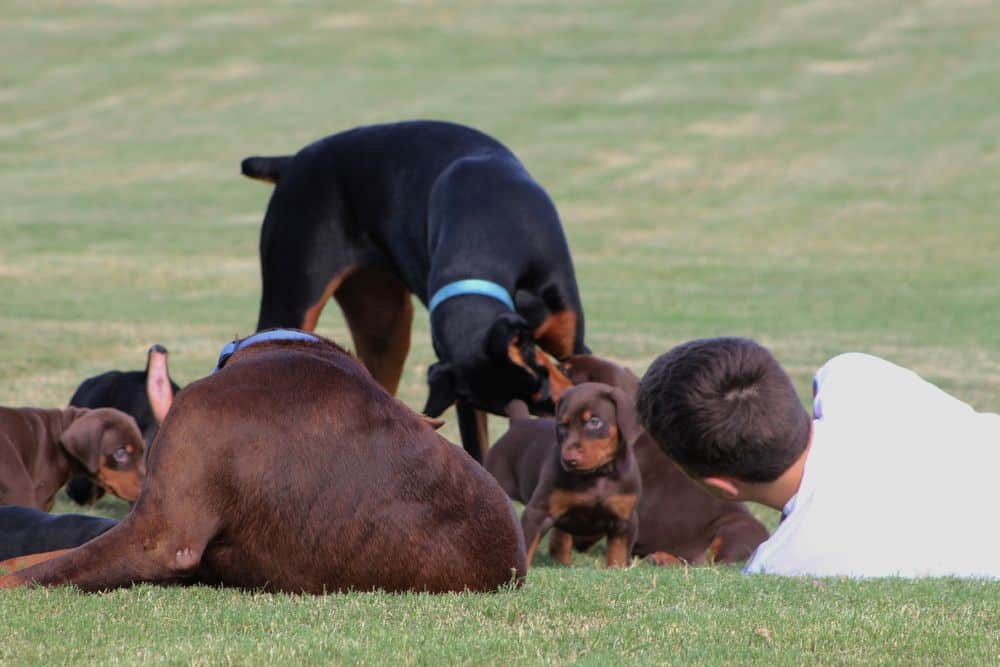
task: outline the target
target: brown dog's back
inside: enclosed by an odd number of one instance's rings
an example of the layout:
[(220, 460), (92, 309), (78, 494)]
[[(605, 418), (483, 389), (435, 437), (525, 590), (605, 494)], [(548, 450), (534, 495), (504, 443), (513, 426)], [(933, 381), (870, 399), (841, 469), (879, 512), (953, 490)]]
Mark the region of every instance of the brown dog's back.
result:
[(25, 571), (25, 578), (43, 583), (73, 582), (86, 589), (115, 587), (139, 580), (168, 581), (191, 575), (203, 581), (248, 588), (315, 593), (343, 590), (431, 591), (492, 590), (525, 576), (524, 544), (511, 504), (491, 477), (463, 452), (446, 441), (417, 415), (382, 389), (356, 360), (329, 342), (317, 343), (259, 343), (234, 354), (223, 370), (194, 383), (179, 394), (151, 450), (148, 483), (134, 511), (114, 529), (72, 553)]

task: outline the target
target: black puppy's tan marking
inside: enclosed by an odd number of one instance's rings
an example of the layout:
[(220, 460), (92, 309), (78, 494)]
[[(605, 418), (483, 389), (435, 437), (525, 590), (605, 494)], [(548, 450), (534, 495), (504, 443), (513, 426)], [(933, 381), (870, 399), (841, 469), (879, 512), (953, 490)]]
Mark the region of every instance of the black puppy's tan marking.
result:
[(539, 349), (560, 359), (584, 351), (584, 318), (569, 250), (556, 209), (545, 192), (510, 151), (492, 137), (471, 128), (443, 122), (417, 121), (355, 128), (315, 142), (292, 156), (246, 158), (243, 174), (276, 184), (262, 228), (260, 247), (263, 287), (258, 328), (293, 327), (314, 331), (326, 301), (333, 295), (345, 315), (358, 355), (380, 384), (393, 392), (397, 388), (409, 347), (413, 312), (411, 294), (427, 305), (434, 294), (453, 283), (474, 279), (494, 284), (514, 307), (488, 296), (466, 293), (445, 300), (430, 313), (432, 339), (439, 361), (428, 370), (430, 393), (424, 411), (435, 417), (457, 401), (464, 447), (479, 460), (486, 445), (483, 410), (499, 414), (511, 399), (523, 399), (536, 414), (551, 414), (554, 399), (568, 383)]

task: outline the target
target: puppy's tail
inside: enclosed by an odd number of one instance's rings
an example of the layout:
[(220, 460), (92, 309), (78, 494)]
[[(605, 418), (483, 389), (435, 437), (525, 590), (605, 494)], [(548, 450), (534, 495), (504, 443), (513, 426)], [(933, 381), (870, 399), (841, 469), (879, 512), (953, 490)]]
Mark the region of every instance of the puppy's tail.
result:
[(241, 167), (242, 174), (250, 178), (256, 179), (275, 184), (279, 181), (285, 168), (291, 160), (293, 156), (277, 156), (271, 157), (253, 156), (242, 160)]

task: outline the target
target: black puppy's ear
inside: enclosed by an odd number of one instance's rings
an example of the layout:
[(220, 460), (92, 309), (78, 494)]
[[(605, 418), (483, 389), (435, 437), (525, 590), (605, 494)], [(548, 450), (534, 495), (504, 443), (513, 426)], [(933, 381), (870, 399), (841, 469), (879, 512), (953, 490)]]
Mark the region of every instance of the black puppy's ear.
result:
[(610, 388), (606, 395), (614, 403), (616, 408), (618, 428), (620, 436), (625, 442), (632, 444), (644, 432), (638, 420), (633, 398), (629, 398), (623, 391), (617, 388)]
[(485, 344), (485, 351), (488, 357), (495, 360), (500, 359), (511, 359), (509, 349), (512, 343), (517, 347), (523, 342), (531, 342), (531, 330), (526, 320), (515, 312), (504, 312), (494, 321), (487, 333)]
[(428, 374), (429, 395), (425, 406), (423, 410), (423, 414), (433, 418), (439, 416), (457, 400), (457, 393), (454, 373), (450, 364), (443, 362), (436, 362), (429, 367)]

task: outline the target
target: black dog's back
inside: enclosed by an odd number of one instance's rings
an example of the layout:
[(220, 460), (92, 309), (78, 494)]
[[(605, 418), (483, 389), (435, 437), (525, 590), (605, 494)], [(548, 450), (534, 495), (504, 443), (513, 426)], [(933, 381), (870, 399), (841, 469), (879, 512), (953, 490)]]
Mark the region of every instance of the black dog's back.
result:
[(53, 515), (34, 508), (10, 505), (0, 507), (0, 560), (26, 555), (74, 547), (84, 543), (108, 530), (116, 524), (117, 520), (77, 514)]

